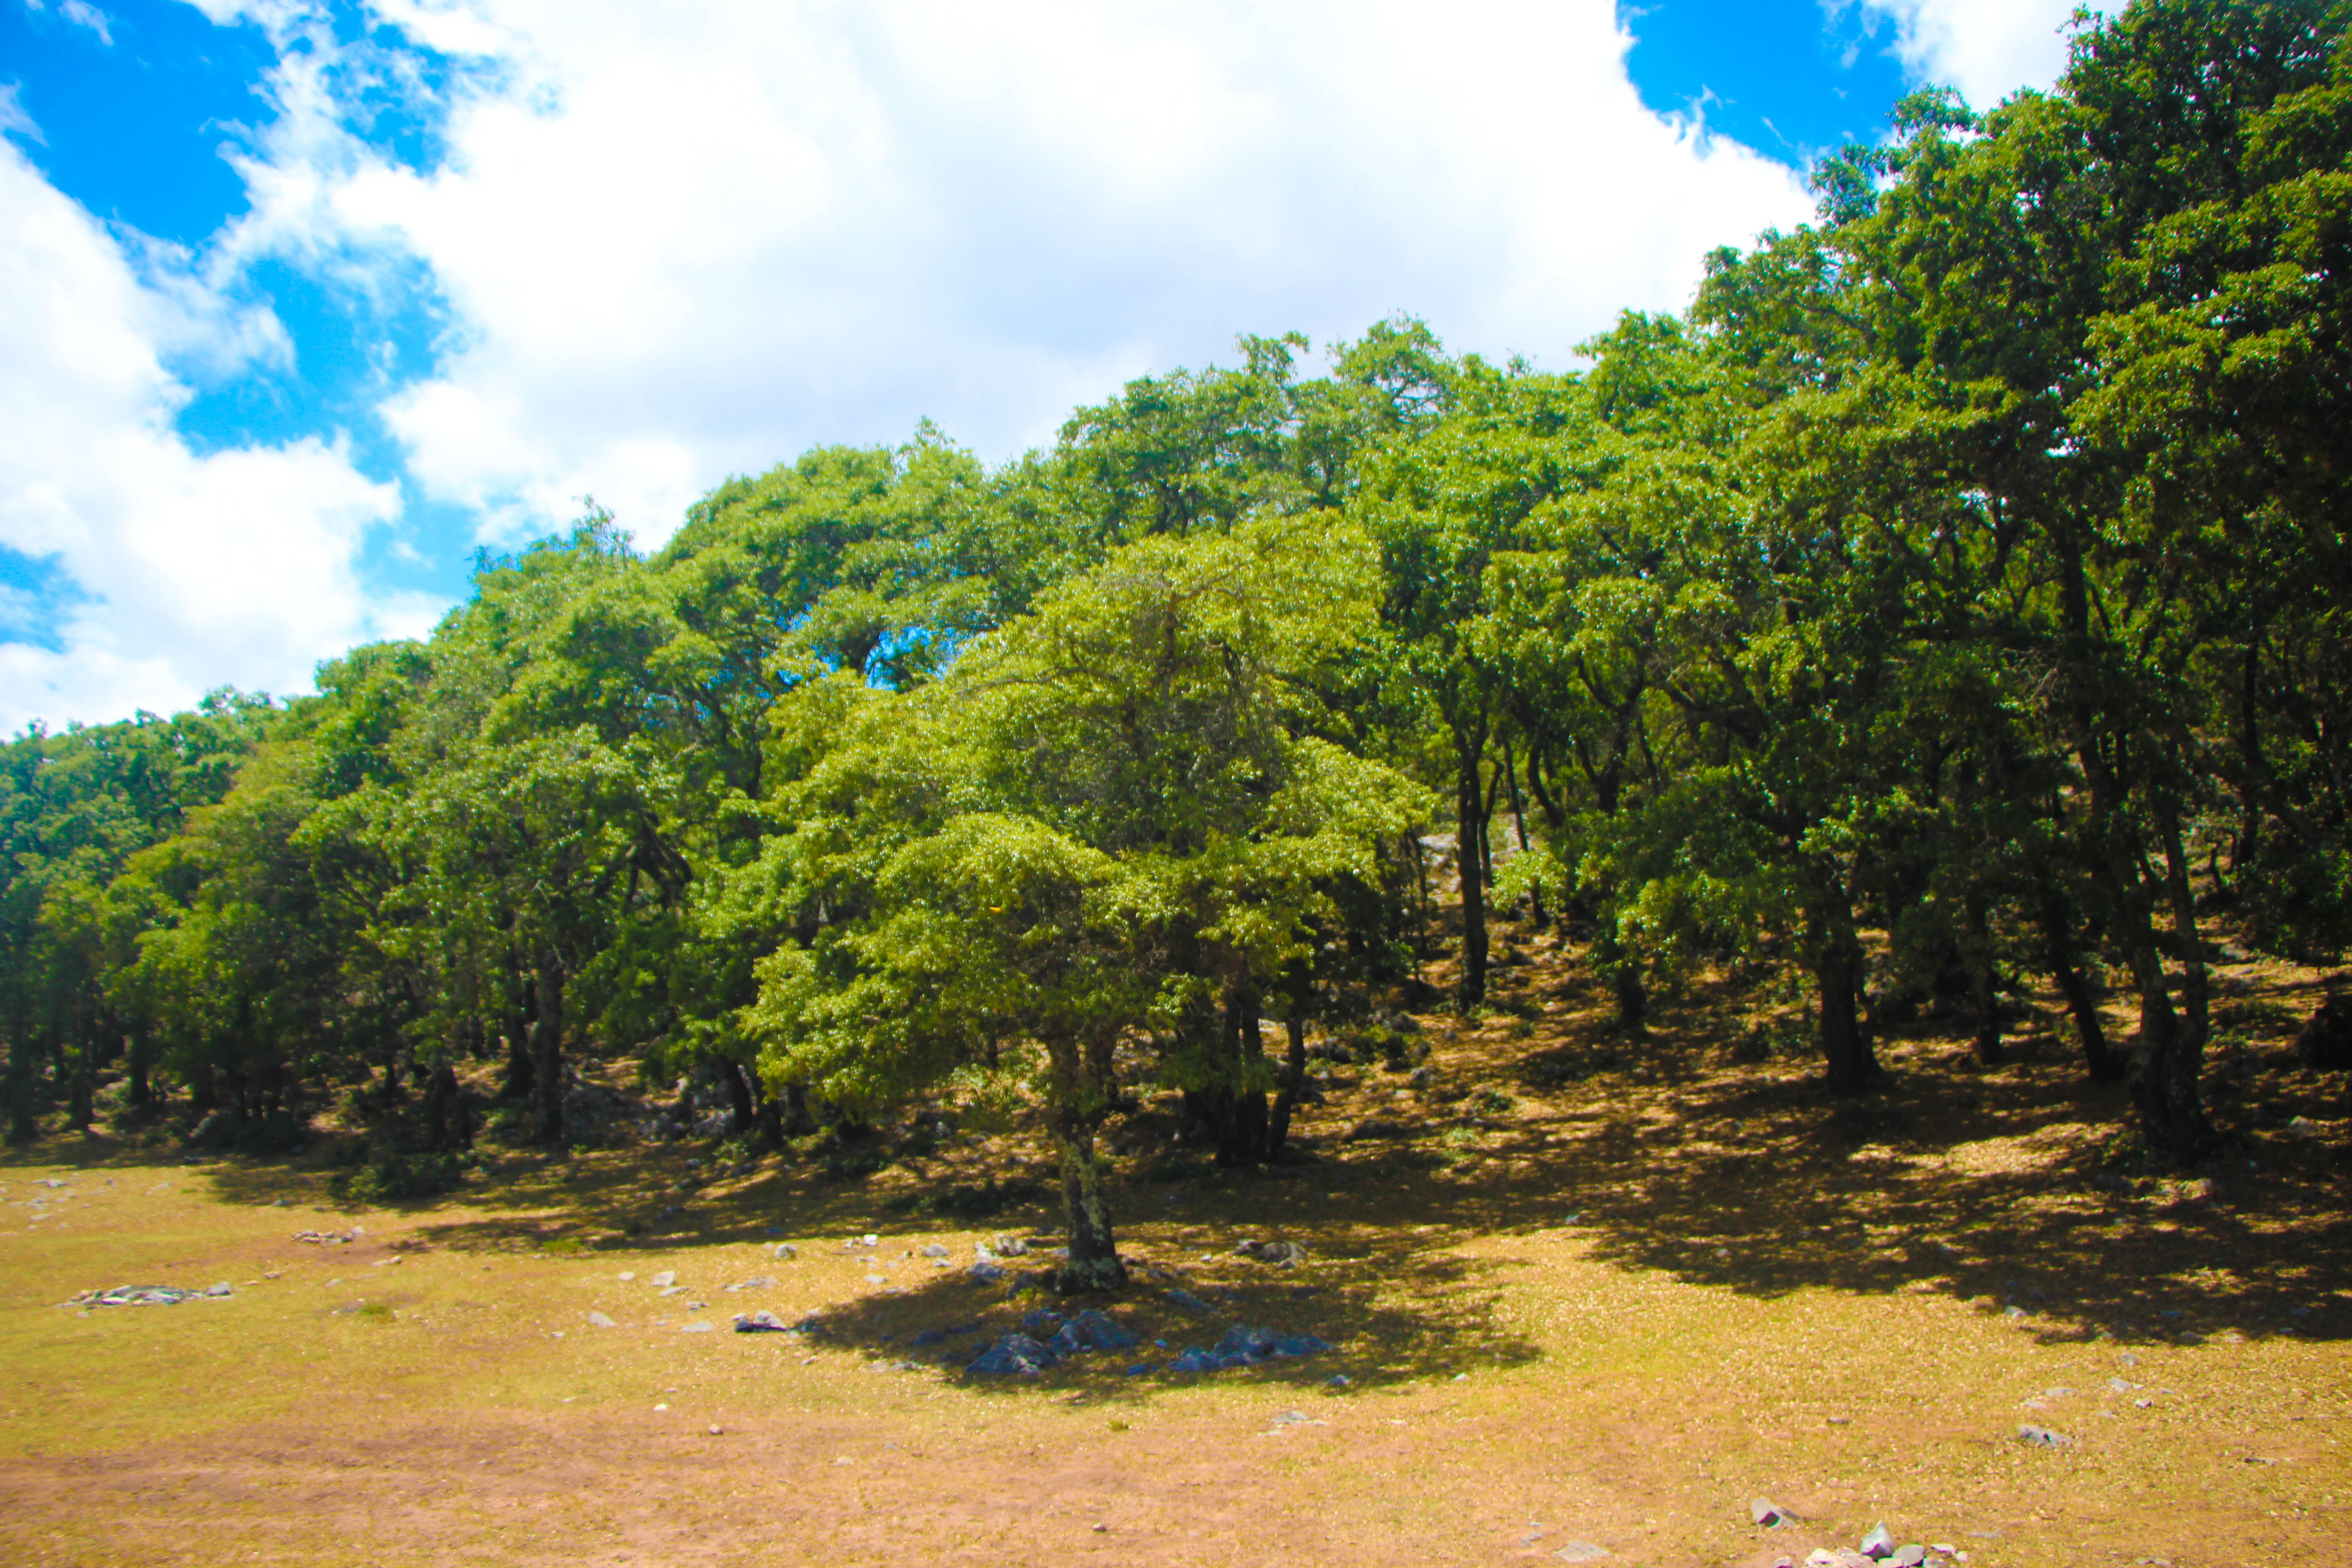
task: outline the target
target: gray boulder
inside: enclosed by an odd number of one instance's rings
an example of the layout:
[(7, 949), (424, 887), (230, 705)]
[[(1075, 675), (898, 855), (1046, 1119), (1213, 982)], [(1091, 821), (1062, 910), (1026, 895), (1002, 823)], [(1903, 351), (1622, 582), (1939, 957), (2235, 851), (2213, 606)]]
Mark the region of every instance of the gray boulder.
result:
[(1057, 1355), (1065, 1356), (1099, 1350), (1114, 1350), (1130, 1348), (1141, 1342), (1139, 1337), (1102, 1311), (1088, 1308), (1060, 1327), (1052, 1339), (1051, 1347)]
[(965, 1371), (971, 1375), (985, 1376), (1016, 1375), (1035, 1376), (1055, 1364), (1057, 1359), (1055, 1353), (1045, 1345), (1025, 1334), (1008, 1333), (969, 1363)]

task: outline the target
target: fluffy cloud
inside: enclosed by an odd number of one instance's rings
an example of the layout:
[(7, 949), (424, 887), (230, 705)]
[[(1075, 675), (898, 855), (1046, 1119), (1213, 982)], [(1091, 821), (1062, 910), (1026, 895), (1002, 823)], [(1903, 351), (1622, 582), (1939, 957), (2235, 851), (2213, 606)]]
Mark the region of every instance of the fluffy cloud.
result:
[(421, 486), (510, 528), (547, 526), (591, 491), (649, 542), (667, 533), (687, 500), (719, 479), (828, 440), (899, 440), (925, 416), (992, 457), (1048, 438), (1069, 407), (1146, 370), (1229, 357), (1234, 332), (1300, 330), (1328, 342), (1402, 309), (1423, 315), (1455, 345), (1559, 363), (1622, 307), (1680, 308), (1707, 247), (1802, 217), (1810, 205), (1790, 171), (1725, 141), (1703, 146), (1643, 110), (1622, 71), (1625, 44), (1608, 0), (1563, 5), (1250, 4), (1222, 0), (1157, 5), (722, 3), (660, 11), (610, 0), (483, 0), (387, 12), (438, 48), (493, 52), (507, 63), (501, 88), (454, 107), (447, 164), (428, 174), (373, 162), (325, 178), (334, 220), (350, 233), (391, 237), (428, 263), (465, 332), (436, 374), (397, 394), (384, 409)]
[[(1397, 0), (1192, 0), (1107, 6), (1042, 0), (722, 0), (664, 9), (611, 0), (374, 0), (383, 28), (340, 40), (312, 0), (193, 0), (217, 21), (256, 21), (278, 42), (271, 120), (236, 155), (252, 205), (193, 258), (100, 225), (0, 144), (0, 540), (79, 585), (41, 642), (0, 642), (0, 725), (173, 706), (221, 681), (287, 689), (350, 641), (423, 626), (435, 606), (371, 593), (355, 563), (372, 530), (400, 516), (401, 491), (360, 474), (340, 439), (200, 453), (173, 430), (190, 374), (260, 363), (299, 375), (289, 335), (267, 309), (230, 309), (247, 268), (268, 260), (388, 299), (426, 279), (447, 315), (436, 367), (376, 394), (413, 494), (473, 516), (479, 538), (508, 542), (560, 523), (592, 492), (650, 543), (709, 485), (825, 441), (898, 441), (927, 416), (992, 458), (1048, 439), (1067, 410), (1145, 371), (1228, 357), (1234, 332), (1302, 330), (1328, 343), (1398, 310), (1425, 316), (1454, 346), (1559, 364), (1622, 308), (1681, 308), (1709, 247), (1803, 219), (1811, 204), (1789, 168), (1647, 113), (1628, 81), (1612, 0), (1475, 0), (1442, 11)], [(1987, 103), (2061, 67), (2063, 0), (1857, 0), (1894, 15), (1910, 67)], [(366, 127), (387, 101), (437, 124), (447, 155), (419, 170), (385, 155)], [(1, 97), (0, 127), (37, 135)]]
[(307, 685), (314, 664), (364, 637), (414, 626), (425, 605), (369, 604), (351, 567), (362, 531), (394, 513), (397, 491), (362, 478), (340, 449), (316, 442), (198, 455), (171, 427), (187, 390), (163, 369), (167, 353), (230, 357), (272, 351), (268, 319), (224, 310), (202, 284), (180, 273), (164, 287), (144, 282), (121, 242), (47, 183), (11, 143), (0, 144), (0, 296), (11, 303), (0, 315), (0, 543), (71, 581), (68, 602), (51, 605), (53, 637), (0, 644), (0, 726), (115, 718), (141, 707), (169, 710), (223, 683), (284, 691)]
[[(1957, 87), (1970, 106), (1988, 110), (2023, 86), (2047, 89), (2063, 71), (2067, 63), (2067, 23), (2081, 0), (1864, 0), (1869, 9), (1891, 16), (1898, 26), (1896, 51), (1910, 74), (1923, 81)], [(2111, 12), (2115, 6), (2094, 5), (2094, 12)]]

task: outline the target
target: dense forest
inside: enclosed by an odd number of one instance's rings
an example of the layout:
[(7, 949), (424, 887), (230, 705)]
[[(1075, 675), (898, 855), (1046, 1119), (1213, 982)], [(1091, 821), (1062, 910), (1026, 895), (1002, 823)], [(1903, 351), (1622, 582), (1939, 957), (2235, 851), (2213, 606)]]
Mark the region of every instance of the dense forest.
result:
[[(1137, 1080), (1181, 1090), (1192, 1133), (1229, 1163), (1280, 1160), (1312, 1037), (1364, 1026), (1419, 990), (1441, 941), (1461, 1008), (1482, 1005), (1492, 912), (1513, 908), (1578, 945), (1637, 1039), (1651, 999), (1708, 963), (1791, 982), (1830, 1090), (1867, 1095), (1883, 1079), (1873, 1036), (1930, 1004), (1959, 1012), (1990, 1062), (2021, 986), (2063, 996), (2088, 1076), (2130, 1082), (2138, 1135), (2157, 1158), (2196, 1160), (2215, 1136), (2200, 1100), (2212, 911), (2265, 952), (2326, 960), (2352, 930), (2352, 45), (2346, 5), (2148, 0), (2078, 27), (2064, 79), (1979, 116), (1947, 92), (1907, 98), (1893, 141), (1818, 163), (1816, 221), (1716, 255), (1685, 315), (1626, 315), (1565, 374), (1452, 354), (1420, 321), (1390, 320), (1315, 362), (1303, 337), (1242, 339), (1237, 366), (1147, 377), (1069, 418), (1055, 446), (992, 469), (927, 426), (898, 449), (824, 448), (708, 495), (662, 549), (641, 554), (604, 515), (475, 569), (472, 594), (425, 640), (355, 648), (287, 703), (223, 691), (189, 714), (22, 734), (0, 752), (0, 1015), (9, 1135), (168, 1116), (246, 1149), (287, 1145), (334, 1095), (411, 1096), (423, 1147), (468, 1144), (484, 1068), (528, 1137), (563, 1143), (569, 1060), (634, 1053), (649, 1083), (690, 1074), (725, 1088), (738, 1133), (772, 1142), (826, 1126), (846, 1138), (912, 1095), (1010, 1075), (1038, 1097), (1061, 1158), (1075, 1284), (1118, 1282), (1097, 1133)], [(2126, 1036), (2102, 1018), (2110, 996), (2137, 1007)]]

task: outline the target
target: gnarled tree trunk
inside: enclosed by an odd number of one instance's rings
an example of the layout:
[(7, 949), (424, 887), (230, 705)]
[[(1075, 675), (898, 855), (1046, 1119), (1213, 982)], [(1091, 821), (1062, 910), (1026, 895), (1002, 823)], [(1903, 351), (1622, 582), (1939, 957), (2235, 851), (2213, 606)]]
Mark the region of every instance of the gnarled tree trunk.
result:
[(1819, 994), (1819, 1029), (1829, 1089), (1840, 1096), (1865, 1092), (1881, 1087), (1885, 1078), (1859, 1015), (1856, 1000), (1862, 985), (1864, 954), (1853, 921), (1850, 895), (1841, 879), (1832, 874), (1810, 921), (1812, 966)]
[(1056, 1287), (1066, 1291), (1115, 1290), (1127, 1283), (1127, 1271), (1118, 1257), (1106, 1195), (1096, 1135), (1110, 1104), (1111, 1041), (1065, 1037), (1046, 1040), (1049, 1071), (1048, 1126), (1060, 1158), (1068, 1259), (1056, 1273)]

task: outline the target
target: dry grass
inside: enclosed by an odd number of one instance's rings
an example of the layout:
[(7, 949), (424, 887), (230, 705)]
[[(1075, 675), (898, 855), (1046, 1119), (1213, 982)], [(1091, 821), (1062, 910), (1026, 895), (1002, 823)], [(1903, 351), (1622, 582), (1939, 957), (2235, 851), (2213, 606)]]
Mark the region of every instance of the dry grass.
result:
[[(1220, 1308), (1196, 1322), (1143, 1282), (1119, 1313), (1176, 1347), (1240, 1321), (1321, 1332), (1338, 1350), (1276, 1372), (1124, 1377), (1107, 1356), (1031, 1383), (970, 1383), (935, 1364), (896, 1370), (919, 1328), (1010, 1321), (1022, 1306), (931, 1268), (915, 1249), (936, 1239), (953, 1249), (1044, 1210), (961, 1225), (894, 1213), (919, 1193), (1027, 1168), (1021, 1134), (846, 1184), (786, 1163), (706, 1189), (670, 1235), (629, 1236), (673, 1191), (689, 1151), (639, 1148), (527, 1163), (451, 1198), (359, 1214), (333, 1208), (319, 1171), (226, 1159), (184, 1163), (96, 1141), (26, 1151), (0, 1176), (0, 1561), (30, 1563), (1432, 1563), (1546, 1561), (1568, 1540), (1595, 1541), (1628, 1564), (1765, 1564), (1888, 1522), (1901, 1539), (1954, 1542), (1978, 1564), (2333, 1563), (2351, 1535), (2343, 1093), (2294, 1066), (2284, 1047), (2321, 977), (2273, 964), (2229, 970), (2213, 1092), (2233, 1140), (2214, 1194), (2102, 1170), (2100, 1151), (2126, 1116), (2117, 1092), (2087, 1087), (2048, 1026), (2028, 1028), (2011, 1065), (1980, 1072), (1933, 1028), (1889, 1046), (1897, 1087), (1859, 1107), (1832, 1104), (1799, 1060), (1733, 1061), (1742, 996), (1705, 985), (1666, 1008), (1648, 1043), (1612, 1038), (1593, 995), (1543, 955), (1501, 973), (1497, 1011), (1477, 1024), (1428, 1020), (1441, 1084), (1503, 1089), (1512, 1103), (1423, 1096), (1374, 1068), (1305, 1121), (1320, 1164), (1122, 1188), (1124, 1245)], [(76, 1314), (56, 1303), (93, 1284), (236, 1281), (231, 1300)], [(680, 1334), (691, 1300), (722, 1329), (735, 1310), (827, 1310), (816, 1336)], [(1310, 1262), (1279, 1270), (1230, 1255), (1238, 1235), (1299, 1238)], [(1803, 1526), (1766, 1533), (1747, 1521), (1758, 1493), (1799, 1510)], [(360, 1223), (350, 1247), (294, 1244), (293, 1231)], [(2077, 1438), (2062, 1452), (2019, 1445), (2021, 1420)], [(878, 1231), (887, 1283), (844, 1237)], [(1346, 1131), (1375, 1114), (1412, 1135), (1349, 1141)], [(662, 1301), (646, 1280), (667, 1267), (695, 1290)], [(776, 1287), (723, 1294), (722, 1284), (764, 1273)]]

